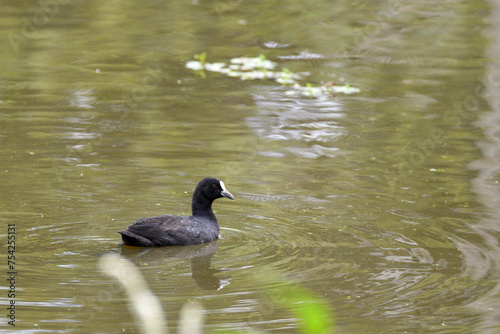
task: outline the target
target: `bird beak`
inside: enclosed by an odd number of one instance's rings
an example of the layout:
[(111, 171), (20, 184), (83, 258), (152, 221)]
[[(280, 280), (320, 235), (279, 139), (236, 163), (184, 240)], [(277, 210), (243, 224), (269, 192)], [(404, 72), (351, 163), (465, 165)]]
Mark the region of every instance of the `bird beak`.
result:
[(233, 200), (235, 199), (233, 195), (226, 189), (224, 184), (221, 180), (220, 183), (222, 190), (220, 194), (224, 197), (228, 198), (229, 199)]

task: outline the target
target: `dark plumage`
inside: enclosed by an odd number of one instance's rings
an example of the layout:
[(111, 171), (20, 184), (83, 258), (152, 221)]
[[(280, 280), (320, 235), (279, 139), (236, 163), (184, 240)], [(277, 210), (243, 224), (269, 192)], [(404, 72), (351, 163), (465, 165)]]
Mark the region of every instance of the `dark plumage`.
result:
[(219, 234), (219, 225), (211, 207), (214, 200), (218, 198), (225, 197), (234, 200), (233, 194), (227, 191), (223, 182), (215, 178), (205, 178), (199, 182), (193, 193), (192, 202), (192, 216), (161, 215), (156, 217), (144, 218), (139, 219), (125, 230), (119, 232), (125, 245), (146, 247), (161, 246), (176, 246), (200, 244), (209, 242), (218, 238)]

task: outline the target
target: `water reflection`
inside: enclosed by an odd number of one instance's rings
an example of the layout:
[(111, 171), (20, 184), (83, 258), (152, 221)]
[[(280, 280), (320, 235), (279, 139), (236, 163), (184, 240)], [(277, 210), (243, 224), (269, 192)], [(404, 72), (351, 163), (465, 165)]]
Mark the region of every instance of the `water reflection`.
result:
[[(248, 125), (256, 134), (265, 139), (272, 140), (283, 140), (288, 141), (287, 151), (306, 158), (316, 158), (322, 156), (335, 157), (338, 149), (331, 144), (346, 134), (346, 130), (338, 121), (344, 116), (340, 102), (336, 102), (334, 98), (327, 96), (322, 96), (316, 99), (287, 98), (283, 95), (283, 91), (278, 89), (272, 90), (267, 89), (253, 96), (258, 109), (258, 116), (251, 116), (246, 119)], [(283, 153), (263, 151), (261, 155), (272, 156), (279, 156)]]
[[(473, 225), (474, 231), (483, 238), (482, 243), (486, 245), (486, 249), (463, 239), (458, 241), (465, 252), (469, 275), (478, 279), (490, 278), (493, 286), (490, 290), (469, 304), (470, 308), (481, 314), (481, 327), (484, 328), (483, 333), (497, 333), (500, 314), (499, 304), (500, 298), (500, 274), (498, 270), (500, 263), (499, 255), (500, 251), (499, 239), (500, 231), (500, 149), (499, 145), (500, 139), (500, 99), (498, 95), (500, 68), (498, 61), (490, 61), (484, 78), (477, 86), (475, 92), (482, 92), (488, 102), (490, 110), (482, 112), (476, 124), (484, 131), (485, 139), (477, 143), (482, 153), (481, 158), (471, 163), (469, 167), (478, 172), (472, 183), (472, 189), (477, 195), (479, 201), (484, 209), (484, 213), (479, 215), (478, 222)], [(500, 7), (497, 2), (490, 18), (495, 24), (490, 27), (490, 36), (495, 42), (491, 44), (488, 53), (493, 59), (497, 59), (500, 46), (500, 25), (498, 24), (500, 16)], [(473, 94), (467, 98), (476, 102), (484, 97)]]
[(77, 90), (72, 93), (69, 103), (72, 106), (83, 109), (91, 109), (96, 102), (95, 92), (91, 90)]
[(160, 267), (162, 264), (176, 260), (190, 259), (191, 263), (191, 275), (196, 286), (203, 290), (220, 290), (230, 283), (231, 277), (218, 277), (218, 273), (223, 273), (224, 271), (212, 268), (211, 264), (212, 258), (216, 251), (219, 245), (219, 239), (202, 245), (183, 246), (161, 247), (148, 248), (122, 245), (121, 255), (129, 259), (134, 263), (139, 266), (146, 264)]

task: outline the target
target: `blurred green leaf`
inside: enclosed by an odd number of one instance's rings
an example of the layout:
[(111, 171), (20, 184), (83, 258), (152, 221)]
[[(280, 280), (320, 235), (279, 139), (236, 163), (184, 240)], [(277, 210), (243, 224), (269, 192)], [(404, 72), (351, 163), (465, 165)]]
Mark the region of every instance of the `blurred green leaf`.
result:
[(308, 334), (331, 334), (334, 330), (334, 323), (333, 318), (326, 303), (322, 301), (319, 297), (300, 287), (293, 285), (286, 285), (278, 288), (272, 295), (271, 300), (280, 306), (290, 310), (299, 321), (299, 328), (301, 333)]

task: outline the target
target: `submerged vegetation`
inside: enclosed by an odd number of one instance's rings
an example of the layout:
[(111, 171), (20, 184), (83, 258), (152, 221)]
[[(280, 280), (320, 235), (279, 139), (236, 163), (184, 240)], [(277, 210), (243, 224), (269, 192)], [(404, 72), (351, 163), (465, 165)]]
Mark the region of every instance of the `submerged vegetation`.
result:
[(330, 82), (320, 86), (314, 86), (309, 83), (303, 84), (303, 78), (308, 73), (295, 73), (286, 68), (279, 70), (275, 70), (278, 64), (269, 60), (263, 55), (256, 57), (247, 57), (233, 58), (228, 63), (222, 62), (208, 63), (206, 53), (204, 52), (195, 56), (196, 61), (190, 61), (186, 63), (186, 68), (196, 71), (205, 77), (205, 71), (216, 72), (232, 77), (240, 78), (242, 80), (275, 80), (278, 84), (292, 88), (284, 93), (288, 96), (306, 97), (315, 98), (327, 94), (335, 94), (339, 93), (348, 94), (359, 93), (360, 89), (352, 87), (348, 84), (340, 85)]

